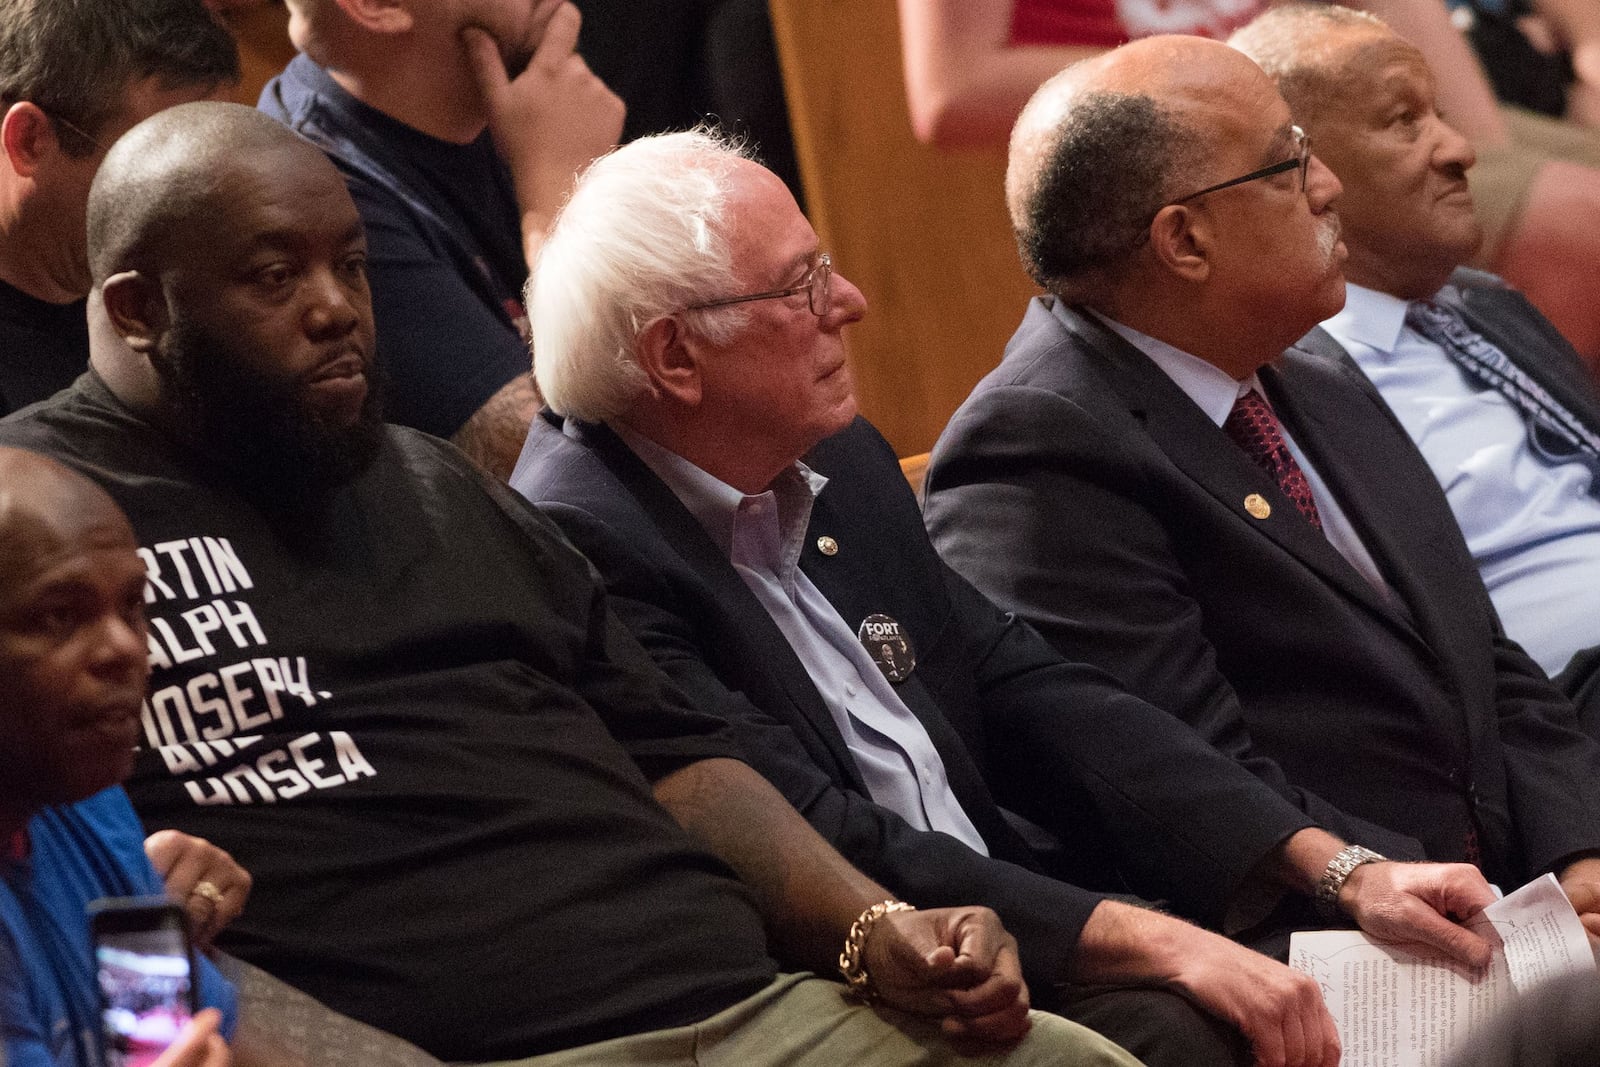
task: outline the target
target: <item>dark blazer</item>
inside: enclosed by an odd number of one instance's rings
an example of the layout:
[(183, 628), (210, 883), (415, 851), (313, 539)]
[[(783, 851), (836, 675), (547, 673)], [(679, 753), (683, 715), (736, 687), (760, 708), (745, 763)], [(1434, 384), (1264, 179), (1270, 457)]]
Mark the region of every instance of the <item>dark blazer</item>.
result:
[[(995, 792), (1062, 837), (1065, 857), (1057, 873), (1101, 890), (1126, 888), (1166, 898), (1181, 912), (1215, 921), (1247, 873), (1274, 846), (1310, 820), (1161, 712), (1128, 696), (1098, 670), (1063, 662), (1030, 628), (1000, 612), (940, 562), (928, 540), (914, 499), (886, 442), (863, 420), (820, 445), (805, 461), (830, 479), (814, 506), (801, 566), (854, 630), (869, 613), (884, 612), (900, 623), (917, 652), (916, 668), (896, 690), (926, 727), (945, 764), (952, 787), (995, 858), (985, 858), (944, 834), (918, 831), (872, 801), (827, 707), (785, 638), (705, 531), (668, 488), (612, 431), (545, 415), (535, 420), (512, 483), (558, 523), (602, 572), (619, 614), (697, 705), (734, 722), (750, 760), (851, 861), (907, 900), (934, 905), (982, 903), (995, 909), (1020, 942), (1027, 977), (1042, 994), (1065, 974), (1081, 928), (1101, 895), (1045, 875), (997, 806)], [(823, 556), (816, 543), (823, 534), (835, 538), (838, 553)]]
[[(1502, 350), (1517, 366), (1542, 385), (1557, 400), (1593, 430), (1600, 432), (1600, 386), (1584, 361), (1552, 324), (1517, 291), (1506, 286), (1497, 276), (1462, 267), (1453, 274), (1449, 287), (1437, 299), (1457, 310), (1472, 328)], [(1600, 644), (1578, 654), (1555, 681), (1577, 705), (1581, 725), (1591, 736), (1600, 737)], [(1300, 350), (1344, 364), (1357, 366), (1333, 338), (1318, 326), (1296, 345)]]
[[(1600, 843), (1600, 748), (1577, 729), (1573, 710), (1517, 646), (1505, 638), (1441, 492), (1423, 461), (1360, 372), (1292, 351), (1259, 375), (1280, 417), (1341, 502), (1396, 594), (1392, 602), (1365, 581), (1247, 456), (1148, 358), (1086, 314), (1069, 311), (1064, 325), (1048, 296), (1034, 301), (1000, 364), (963, 404), (932, 453), (925, 513), (935, 541), (948, 562), (1002, 606), (1020, 612), (1068, 656), (1100, 665), (1234, 755), (1298, 793), (1302, 806), (1326, 826), (1384, 851), (1460, 861), (1475, 833), (1489, 878), (1512, 885)], [(1384, 826), (1403, 839), (1381, 844), (1348, 822), (1351, 816)], [(1271, 502), (1271, 516), (1255, 519), (1243, 504), (1254, 493)]]

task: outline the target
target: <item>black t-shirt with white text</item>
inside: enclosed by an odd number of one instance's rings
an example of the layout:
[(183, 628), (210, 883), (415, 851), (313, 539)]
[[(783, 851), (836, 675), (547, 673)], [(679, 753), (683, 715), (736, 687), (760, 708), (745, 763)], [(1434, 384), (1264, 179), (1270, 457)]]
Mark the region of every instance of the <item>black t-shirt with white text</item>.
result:
[(690, 709), (611, 614), (589, 564), (529, 508), (440, 441), (392, 426), (372, 467), (310, 508), (250, 498), (122, 408), (93, 374), (24, 418), (0, 422), (0, 442), (48, 452), (99, 480), (130, 516), (147, 566), (152, 672), (141, 754), (128, 790), (150, 828), (173, 826), (223, 845), (257, 878), (250, 904), (221, 945), (350, 1015), (411, 1040), (444, 1060), (509, 1059), (698, 1020), (761, 988), (775, 973), (751, 896), (720, 861), (698, 847), (652, 799), (648, 781), (701, 758), (737, 755), (718, 722)]

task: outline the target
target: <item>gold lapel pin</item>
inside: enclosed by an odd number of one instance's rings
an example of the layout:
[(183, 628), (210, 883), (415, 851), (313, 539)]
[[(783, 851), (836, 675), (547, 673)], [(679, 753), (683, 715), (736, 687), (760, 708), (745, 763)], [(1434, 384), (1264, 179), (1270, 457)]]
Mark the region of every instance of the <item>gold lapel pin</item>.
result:
[(1271, 506), (1261, 495), (1253, 493), (1245, 497), (1243, 504), (1245, 509), (1249, 515), (1258, 520), (1265, 520), (1270, 516), (1272, 511)]
[(817, 538), (816, 544), (819, 551), (826, 556), (833, 556), (837, 554), (839, 550), (838, 542), (831, 536), (824, 535)]

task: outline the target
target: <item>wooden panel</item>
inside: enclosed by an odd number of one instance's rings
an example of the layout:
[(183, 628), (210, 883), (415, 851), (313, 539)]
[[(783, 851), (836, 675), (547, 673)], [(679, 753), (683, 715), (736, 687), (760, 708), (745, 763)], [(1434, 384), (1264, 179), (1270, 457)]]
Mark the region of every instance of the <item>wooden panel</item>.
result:
[(223, 16), (238, 41), (242, 72), (241, 83), (228, 94), (228, 98), (240, 103), (254, 106), (265, 83), (280, 72), (296, 52), (287, 35), (288, 13), (281, 3), (260, 3), (226, 11)]
[(924, 495), (924, 485), (930, 460), (930, 453), (924, 452), (900, 459), (900, 466), (903, 474), (907, 480), (919, 504), (923, 503)]
[(770, 4), (810, 217), (840, 271), (863, 290), (869, 302), (869, 316), (846, 334), (862, 409), (903, 456), (928, 450), (954, 410), (984, 373), (995, 365), (1035, 289), (1019, 262), (1003, 202), (1004, 151), (940, 152), (914, 141), (905, 100), (895, 0), (772, 0)]

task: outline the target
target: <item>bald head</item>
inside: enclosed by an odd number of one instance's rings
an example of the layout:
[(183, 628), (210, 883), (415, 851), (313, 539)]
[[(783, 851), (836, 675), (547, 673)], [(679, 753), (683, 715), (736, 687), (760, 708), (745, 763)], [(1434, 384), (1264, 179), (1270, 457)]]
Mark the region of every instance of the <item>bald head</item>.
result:
[(375, 452), (383, 434), (380, 390), (374, 386), (375, 346), (363, 224), (343, 179), (323, 152), (281, 124), (248, 107), (203, 102), (174, 108), (135, 126), (108, 154), (89, 194), (89, 247), (94, 283), (88, 306), (92, 366), (115, 396), (136, 414), (262, 491), (317, 493), (355, 477)]
[(38, 453), (0, 446), (0, 602), (9, 599), (25, 576), (38, 570), (43, 556), (86, 541), (126, 544), (130, 552), (136, 541), (124, 516), (105, 491), (85, 477)]
[(1331, 206), (1341, 190), (1335, 177), (1312, 156), (1271, 80), (1245, 55), (1219, 42), (1185, 35), (1144, 38), (1067, 69), (1042, 87), (1020, 117), (1013, 136), (1007, 182), (1008, 199), (1022, 256), (1036, 279), (1068, 302), (1088, 305), (1113, 319), (1212, 363), (1237, 378), (1246, 377), (1317, 321), (1337, 310), (1343, 298), (1338, 222)]
[(338, 175), (323, 153), (278, 122), (252, 108), (229, 103), (199, 102), (168, 109), (135, 126), (110, 150), (92, 185), (87, 216), (89, 263), (96, 288), (112, 275), (126, 270), (158, 272), (226, 223), (233, 204), (220, 193), (226, 178), (246, 166), (262, 166), (265, 160), (288, 173), (305, 176)]
[(1039, 283), (1072, 299), (1083, 298), (1095, 279), (1137, 246), (1144, 228), (1161, 205), (1195, 185), (1214, 155), (1213, 146), (1229, 105), (1219, 101), (1218, 87), (1234, 81), (1267, 80), (1247, 58), (1219, 43), (1189, 36), (1162, 36), (1142, 39), (1066, 69), (1041, 87), (1022, 112), (1012, 134), (1006, 182), (1007, 203), (1025, 264)]

